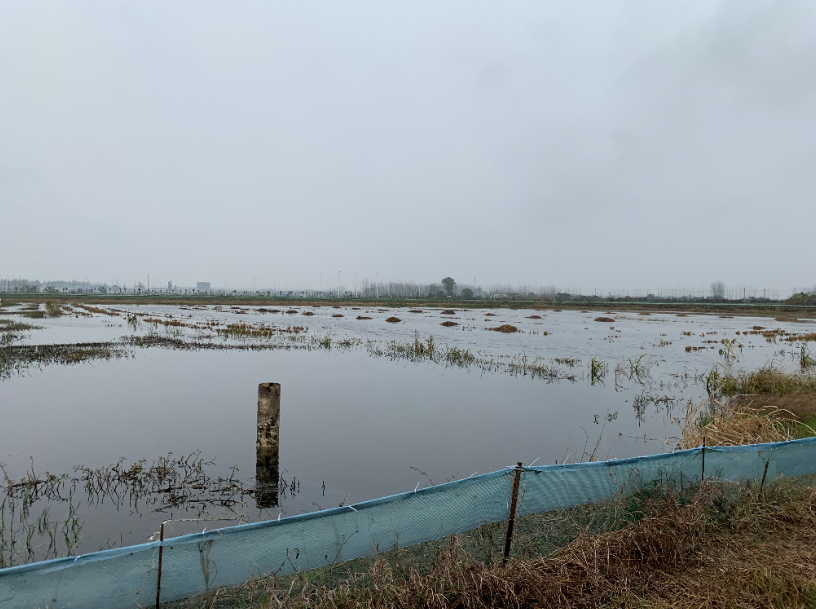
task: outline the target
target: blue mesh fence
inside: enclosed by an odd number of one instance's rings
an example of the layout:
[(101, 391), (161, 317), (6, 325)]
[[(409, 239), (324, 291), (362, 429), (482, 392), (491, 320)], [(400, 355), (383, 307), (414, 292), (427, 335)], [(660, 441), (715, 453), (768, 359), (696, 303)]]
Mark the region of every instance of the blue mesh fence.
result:
[[(161, 588), (163, 602), (201, 594), (218, 587), (239, 585), (252, 578), (304, 571), (444, 537), (508, 519), (513, 469), (505, 470), (349, 506), (271, 521), (230, 527), (150, 543), (0, 570), (0, 606), (12, 608), (127, 608), (155, 604), (158, 568), (159, 546), (163, 544)], [(604, 462), (526, 467), (521, 472), (518, 515), (527, 515), (593, 503), (604, 503), (633, 493), (651, 481), (681, 485), (700, 482), (703, 453), (700, 448), (672, 453)], [(773, 479), (816, 473), (816, 437), (791, 442), (705, 449), (705, 476), (720, 480)]]

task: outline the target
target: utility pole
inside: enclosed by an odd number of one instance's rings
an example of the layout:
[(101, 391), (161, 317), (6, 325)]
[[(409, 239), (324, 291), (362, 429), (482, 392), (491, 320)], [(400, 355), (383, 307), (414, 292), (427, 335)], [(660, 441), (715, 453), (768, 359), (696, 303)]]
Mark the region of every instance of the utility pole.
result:
[(379, 273), (376, 273), (376, 282), (375, 286), (376, 292), (376, 297), (378, 300), (378, 291), (379, 283), (378, 279)]

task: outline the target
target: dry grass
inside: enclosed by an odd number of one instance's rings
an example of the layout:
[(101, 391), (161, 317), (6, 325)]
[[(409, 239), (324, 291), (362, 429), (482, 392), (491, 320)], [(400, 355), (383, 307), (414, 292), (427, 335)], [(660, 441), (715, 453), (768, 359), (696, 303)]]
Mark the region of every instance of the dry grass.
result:
[(403, 561), (394, 552), (380, 556), (368, 569), (333, 587), (312, 584), (305, 573), (288, 579), (250, 582), (239, 590), (222, 591), (182, 603), (186, 606), (315, 609), (410, 609), (564, 607), (816, 607), (816, 487), (793, 487), (790, 482), (773, 484), (763, 492), (753, 488), (739, 490), (706, 482), (694, 496), (682, 501), (670, 494), (641, 498), (633, 522), (617, 530), (594, 536), (582, 534), (558, 551), (545, 556), (510, 559), (508, 564), (475, 560), (455, 537), (438, 548), (432, 562), (423, 569)]
[(706, 444), (713, 446), (727, 446), (784, 441), (805, 435), (816, 435), (816, 431), (801, 421), (791, 412), (772, 405), (755, 407), (742, 396), (721, 402), (712, 398), (701, 401), (695, 405), (689, 402), (684, 421), (674, 420), (681, 428), (681, 436), (677, 439), (680, 447), (686, 449), (701, 446), (705, 437)]
[(791, 374), (770, 366), (751, 372), (740, 372), (734, 375), (728, 375), (718, 376), (716, 380), (716, 390), (726, 395), (735, 395), (739, 394), (748, 395), (764, 394), (770, 396), (783, 396), (794, 393), (808, 393), (816, 395), (816, 376), (809, 374)]
[(488, 330), (493, 331), (504, 333), (511, 333), (518, 332), (518, 328), (512, 325), (508, 324), (504, 324), (494, 328), (488, 328)]
[(712, 396), (730, 396), (727, 400), (730, 412), (742, 412), (741, 418), (749, 417), (752, 409), (758, 417), (770, 417), (776, 421), (777, 427), (786, 425), (791, 420), (799, 423), (797, 435), (813, 435), (811, 428), (816, 427), (816, 377), (809, 371), (794, 375), (769, 366), (752, 372), (742, 372), (731, 375), (721, 375), (716, 367), (709, 375), (707, 381), (709, 391)]

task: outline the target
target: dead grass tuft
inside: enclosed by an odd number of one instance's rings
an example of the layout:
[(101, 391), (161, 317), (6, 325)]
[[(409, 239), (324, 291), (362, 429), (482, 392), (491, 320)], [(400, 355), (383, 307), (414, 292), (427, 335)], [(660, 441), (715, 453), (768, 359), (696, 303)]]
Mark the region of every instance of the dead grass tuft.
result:
[(695, 406), (689, 401), (685, 418), (682, 422), (674, 419), (681, 429), (681, 436), (677, 438), (679, 446), (686, 449), (701, 446), (705, 437), (707, 445), (716, 446), (729, 446), (784, 441), (791, 439), (793, 430), (794, 437), (809, 431), (809, 435), (816, 435), (816, 431), (799, 421), (795, 415), (789, 411), (770, 405), (757, 408), (743, 396), (722, 402), (712, 398), (698, 402)]

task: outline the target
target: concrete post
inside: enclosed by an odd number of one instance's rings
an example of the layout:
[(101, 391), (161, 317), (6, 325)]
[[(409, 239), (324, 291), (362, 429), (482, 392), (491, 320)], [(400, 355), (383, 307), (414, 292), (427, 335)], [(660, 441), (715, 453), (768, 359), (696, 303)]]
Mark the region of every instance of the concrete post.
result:
[(279, 452), (280, 415), (280, 392), (281, 388), (279, 383), (260, 383), (258, 389), (256, 452), (256, 505), (260, 509), (278, 506)]

